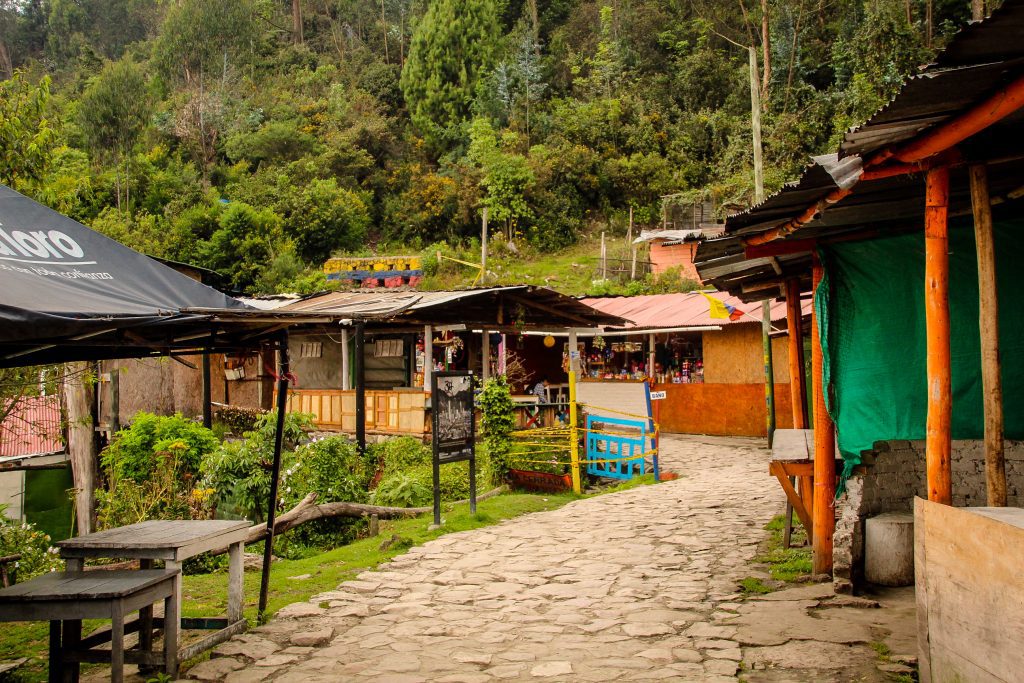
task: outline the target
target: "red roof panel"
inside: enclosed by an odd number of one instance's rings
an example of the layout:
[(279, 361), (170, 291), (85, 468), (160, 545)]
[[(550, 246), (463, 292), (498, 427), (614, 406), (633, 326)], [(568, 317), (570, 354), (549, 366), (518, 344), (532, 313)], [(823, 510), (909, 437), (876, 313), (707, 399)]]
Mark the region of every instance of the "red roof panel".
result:
[[(582, 302), (600, 311), (631, 320), (636, 328), (666, 328), (712, 326), (762, 321), (761, 303), (744, 303), (738, 298), (722, 292), (707, 292), (708, 295), (721, 301), (725, 304), (746, 313), (735, 321), (710, 317), (710, 305), (702, 292), (689, 292), (654, 295), (582, 298)], [(786, 320), (786, 303), (773, 301), (771, 309), (772, 321)], [(801, 301), (803, 315), (810, 315), (812, 303), (810, 298)]]

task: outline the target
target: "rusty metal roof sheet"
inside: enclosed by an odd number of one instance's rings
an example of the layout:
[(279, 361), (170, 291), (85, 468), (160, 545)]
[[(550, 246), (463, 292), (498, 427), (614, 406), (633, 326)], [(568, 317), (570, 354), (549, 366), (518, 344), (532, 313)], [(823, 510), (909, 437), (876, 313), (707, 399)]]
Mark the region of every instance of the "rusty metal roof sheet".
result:
[[(687, 327), (719, 326), (747, 322), (760, 322), (762, 318), (760, 305), (745, 304), (736, 297), (720, 292), (707, 292), (708, 295), (746, 313), (736, 321), (711, 317), (707, 298), (700, 292), (688, 292), (653, 295), (585, 298), (580, 301), (598, 310), (633, 321), (630, 329), (647, 330)], [(772, 302), (771, 321), (786, 320), (786, 302)], [(810, 314), (810, 299), (803, 303), (805, 316)]]
[(60, 404), (58, 396), (40, 396), (22, 399), (12, 412), (8, 414), (0, 428), (0, 458), (14, 458), (63, 452), (64, 446), (62, 437)]

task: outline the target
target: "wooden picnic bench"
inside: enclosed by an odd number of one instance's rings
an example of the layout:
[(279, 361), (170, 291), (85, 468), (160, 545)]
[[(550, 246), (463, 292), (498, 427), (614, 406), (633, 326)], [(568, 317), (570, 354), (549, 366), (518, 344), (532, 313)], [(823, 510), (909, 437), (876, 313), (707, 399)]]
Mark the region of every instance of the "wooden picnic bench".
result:
[[(778, 479), (787, 497), (787, 506), (784, 536), (784, 547), (789, 547), (792, 527), (792, 514), (795, 512), (806, 533), (808, 545), (813, 545), (814, 446), (813, 429), (777, 429), (774, 433), (772, 445), (772, 459), (769, 464), (769, 473)], [(837, 459), (837, 472), (842, 470), (842, 461)]]
[[(251, 524), (244, 520), (152, 520), (60, 541), (56, 544), (69, 570), (82, 570), (86, 558), (139, 559), (141, 569), (151, 568), (154, 561), (162, 560), (167, 569), (179, 571), (184, 560), (205, 552), (227, 548), (229, 556), (227, 618), (180, 618), (180, 629), (213, 629), (213, 633), (178, 650), (177, 661), (187, 660), (245, 630), (248, 624), (243, 617), (243, 546)], [(141, 636), (149, 638), (151, 624), (163, 620), (154, 620), (151, 607), (140, 610)], [(182, 591), (180, 570), (174, 577), (175, 614), (181, 615)]]
[[(49, 621), (49, 679), (50, 683), (78, 681), (80, 662), (110, 662), (112, 682), (122, 682), (124, 662), (161, 667), (172, 678), (177, 675), (178, 611), (174, 588), (179, 571), (148, 570), (78, 571), (54, 572), (0, 590), (0, 621)], [(152, 623), (147, 624), (150, 631), (145, 638), (141, 632), (138, 649), (124, 651), (124, 637), (126, 633), (148, 627), (141, 619), (126, 625), (125, 616), (133, 612), (149, 609), (159, 601), (164, 601), (164, 646), (162, 654), (152, 652)], [(111, 619), (111, 629), (82, 638), (82, 619)], [(111, 643), (110, 650), (94, 648), (107, 642)]]

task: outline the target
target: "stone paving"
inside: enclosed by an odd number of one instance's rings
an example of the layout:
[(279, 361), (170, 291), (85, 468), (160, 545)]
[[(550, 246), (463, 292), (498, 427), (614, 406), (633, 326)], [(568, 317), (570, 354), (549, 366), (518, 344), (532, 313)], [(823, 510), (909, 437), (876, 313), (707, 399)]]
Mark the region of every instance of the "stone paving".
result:
[(759, 439), (692, 439), (667, 437), (664, 444), (663, 467), (683, 475), (676, 481), (578, 501), (555, 511), (526, 515), (489, 528), (446, 535), (311, 600), (284, 608), (270, 623), (221, 646), (210, 661), (197, 665), (186, 675), (204, 680), (303, 682), (351, 680), (468, 682), (502, 680), (734, 680), (742, 654), (731, 624), (740, 605), (735, 582), (750, 573), (748, 564), (764, 536), (763, 525), (783, 508), (781, 489), (766, 474), (767, 453)]

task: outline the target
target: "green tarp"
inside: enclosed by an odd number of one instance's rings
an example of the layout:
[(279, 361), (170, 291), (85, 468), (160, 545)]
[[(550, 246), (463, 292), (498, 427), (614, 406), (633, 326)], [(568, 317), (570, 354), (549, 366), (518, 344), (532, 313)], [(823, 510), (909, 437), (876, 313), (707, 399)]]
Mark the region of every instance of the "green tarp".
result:
[[(838, 446), (849, 470), (876, 441), (925, 439), (927, 410), (924, 281), (924, 238), (920, 232), (879, 239), (830, 245), (821, 252), (827, 275), (816, 305), (823, 336), (829, 409), (836, 426)], [(950, 225), (950, 300), (952, 383), (952, 434), (955, 439), (983, 439), (983, 413), (980, 368), (977, 265), (972, 223), (960, 220)], [(1024, 220), (996, 222), (996, 241), (1000, 331), (1006, 438), (1024, 438), (1024, 359), (1024, 321), (1018, 297), (1024, 292)]]

